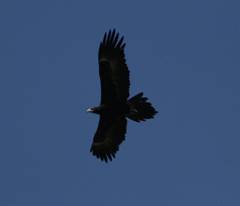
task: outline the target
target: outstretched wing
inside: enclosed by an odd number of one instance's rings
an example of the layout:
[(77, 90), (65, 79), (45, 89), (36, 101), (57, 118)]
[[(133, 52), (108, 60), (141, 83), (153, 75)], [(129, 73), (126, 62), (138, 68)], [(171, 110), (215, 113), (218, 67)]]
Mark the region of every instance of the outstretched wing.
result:
[(115, 155), (119, 148), (119, 145), (125, 140), (125, 136), (127, 127), (127, 122), (126, 118), (122, 115), (121, 116), (117, 116), (101, 115), (100, 118), (97, 130), (94, 137), (92, 145), (90, 150), (93, 154), (95, 156), (106, 162), (109, 160), (111, 161), (115, 156)]
[(117, 101), (126, 101), (129, 95), (129, 84), (130, 86), (129, 77), (129, 71), (126, 62), (124, 52), (125, 43), (123, 41), (124, 37), (119, 38), (119, 33), (116, 33), (115, 28), (112, 32), (111, 29), (107, 34), (106, 32), (103, 39), (100, 44), (98, 56), (99, 64), (99, 72), (101, 83), (101, 104), (110, 104)]

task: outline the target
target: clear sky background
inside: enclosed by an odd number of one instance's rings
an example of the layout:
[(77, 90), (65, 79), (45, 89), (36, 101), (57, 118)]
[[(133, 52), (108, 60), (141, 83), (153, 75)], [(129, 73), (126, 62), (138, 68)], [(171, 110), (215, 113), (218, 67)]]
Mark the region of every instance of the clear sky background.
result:
[[(125, 0), (119, 1), (43, 0), (39, 1), (27, 0), (1, 0), (0, 5), (0, 163), (0, 206), (90, 206), (95, 205), (112, 206), (133, 205), (144, 206), (148, 205), (161, 206), (240, 206), (240, 201), (240, 70), (240, 2), (231, 0), (187, 0), (135, 1)], [(131, 96), (142, 90), (160, 112), (155, 119), (141, 124), (129, 122), (126, 141), (122, 144), (115, 160), (108, 164), (101, 162), (90, 154), (89, 148), (98, 123), (98, 116), (84, 112), (87, 108), (98, 104), (100, 95), (97, 55), (98, 47), (104, 32), (115, 27), (126, 39), (126, 56), (131, 75)]]

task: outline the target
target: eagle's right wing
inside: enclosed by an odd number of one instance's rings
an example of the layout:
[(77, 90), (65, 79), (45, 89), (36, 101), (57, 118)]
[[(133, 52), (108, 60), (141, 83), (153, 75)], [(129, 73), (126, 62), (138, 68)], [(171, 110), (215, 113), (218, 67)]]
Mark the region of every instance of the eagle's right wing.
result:
[(90, 150), (93, 154), (95, 156), (106, 162), (109, 160), (111, 161), (115, 156), (115, 155), (119, 148), (119, 145), (125, 140), (125, 136), (127, 127), (127, 121), (125, 117), (123, 115), (119, 116), (100, 115), (100, 118), (97, 130), (94, 137), (92, 145)]

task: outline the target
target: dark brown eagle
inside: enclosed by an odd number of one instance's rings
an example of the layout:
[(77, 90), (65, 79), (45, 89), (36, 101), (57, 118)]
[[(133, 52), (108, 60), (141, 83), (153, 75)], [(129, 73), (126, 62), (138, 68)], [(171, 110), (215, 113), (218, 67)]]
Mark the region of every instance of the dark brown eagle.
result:
[(146, 97), (143, 97), (143, 93), (141, 92), (129, 99), (129, 88), (130, 84), (129, 77), (129, 71), (126, 62), (124, 52), (125, 45), (123, 35), (120, 39), (118, 34), (115, 29), (105, 33), (99, 48), (98, 56), (99, 66), (99, 72), (101, 84), (101, 99), (100, 106), (90, 108), (86, 111), (100, 115), (100, 118), (97, 130), (94, 137), (92, 145), (90, 150), (92, 154), (103, 161), (107, 162), (112, 160), (119, 148), (119, 145), (124, 141), (127, 128), (127, 118), (128, 118), (137, 122), (144, 121), (147, 119), (153, 118), (157, 112), (153, 107)]

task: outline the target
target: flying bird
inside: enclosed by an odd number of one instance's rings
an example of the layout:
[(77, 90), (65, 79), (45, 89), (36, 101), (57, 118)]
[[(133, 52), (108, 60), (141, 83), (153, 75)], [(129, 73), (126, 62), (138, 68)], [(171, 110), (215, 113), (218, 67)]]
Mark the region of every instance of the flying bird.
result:
[(97, 130), (96, 130), (90, 150), (93, 155), (105, 162), (112, 161), (116, 153), (119, 149), (119, 145), (125, 140), (125, 136), (127, 129), (127, 118), (137, 122), (144, 121), (153, 118), (157, 112), (147, 98), (143, 96), (143, 92), (141, 92), (129, 99), (129, 88), (130, 84), (129, 77), (129, 72), (125, 57), (124, 51), (125, 45), (123, 36), (119, 38), (119, 33), (114, 29), (105, 33), (102, 41), (100, 44), (98, 53), (99, 71), (101, 90), (101, 98), (99, 106), (87, 109), (87, 112), (91, 112), (99, 115), (100, 117)]

